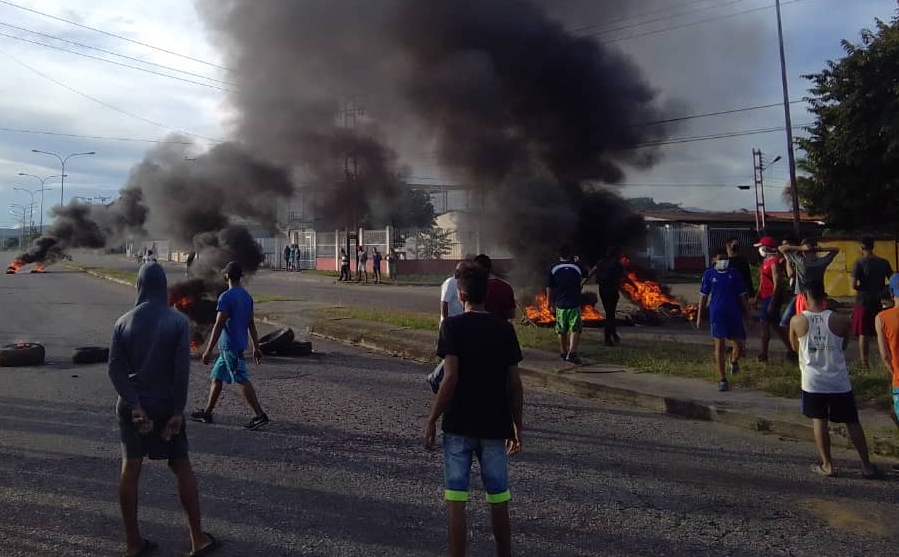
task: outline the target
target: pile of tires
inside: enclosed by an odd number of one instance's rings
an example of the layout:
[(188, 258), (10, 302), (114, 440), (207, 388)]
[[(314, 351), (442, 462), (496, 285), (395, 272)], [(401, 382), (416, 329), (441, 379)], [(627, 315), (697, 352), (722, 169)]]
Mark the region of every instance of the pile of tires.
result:
[(72, 363), (82, 365), (100, 363), (106, 363), (109, 359), (109, 347), (86, 346), (75, 348), (72, 355)]
[(259, 340), (259, 347), (263, 354), (270, 355), (281, 353), (289, 350), (294, 340), (294, 331), (290, 328), (283, 328), (263, 336)]
[(0, 367), (17, 367), (36, 366), (43, 365), (45, 361), (45, 349), (41, 344), (35, 343), (18, 343), (7, 345), (0, 347)]

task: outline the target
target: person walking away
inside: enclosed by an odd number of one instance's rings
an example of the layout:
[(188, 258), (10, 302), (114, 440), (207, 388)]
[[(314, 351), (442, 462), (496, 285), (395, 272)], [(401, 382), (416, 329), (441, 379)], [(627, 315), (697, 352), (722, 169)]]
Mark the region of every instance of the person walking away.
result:
[(869, 340), (876, 337), (875, 318), (882, 309), (881, 300), (885, 291), (885, 284), (889, 281), (893, 271), (889, 262), (885, 259), (874, 254), (874, 237), (865, 237), (860, 240), (860, 249), (863, 256), (856, 260), (853, 266), (852, 277), (853, 287), (857, 293), (851, 320), (853, 333), (858, 339), (859, 343), (860, 363), (865, 370), (869, 369)]
[[(805, 293), (807, 283), (814, 281), (824, 281), (824, 275), (827, 268), (839, 252), (838, 248), (834, 247), (820, 248), (814, 238), (805, 238), (799, 246), (780, 246), (779, 250), (790, 262), (793, 266), (796, 278), (794, 294), (796, 294), (795, 313), (799, 314), (807, 308), (807, 299)], [(821, 252), (824, 256), (818, 256)]]
[[(440, 319), (439, 321), (441, 325), (448, 318), (463, 314), (465, 310), (463, 305), (458, 295), (458, 285), (457, 280), (461, 271), (468, 262), (460, 261), (455, 267), (453, 276), (446, 279), (441, 285), (440, 306)], [(444, 370), (445, 362), (442, 358), (441, 360), (427, 378), (429, 384), (433, 392), (437, 393), (444, 376)]]
[(389, 277), (391, 281), (395, 283), (397, 279), (397, 263), (398, 257), (396, 252), (394, 248), (390, 248), (386, 257), (387, 261), (387, 268)]
[(382, 254), (378, 251), (377, 247), (373, 247), (372, 262), (373, 275), (376, 284), (381, 284), (381, 270)]
[(286, 245), (284, 249), (283, 255), (284, 261), (284, 267), (286, 271), (289, 271), (291, 266), (291, 246)]
[(700, 307), (697, 316), (697, 328), (701, 328), (703, 312), (708, 304), (711, 333), (714, 344), (714, 360), (719, 376), (719, 391), (724, 392), (729, 390), (729, 385), (725, 371), (725, 359), (726, 343), (728, 339), (733, 340), (733, 350), (729, 367), (732, 375), (739, 373), (739, 360), (745, 352), (746, 333), (743, 318), (744, 312), (748, 312), (748, 293), (739, 272), (730, 266), (727, 249), (719, 249), (716, 254), (713, 267), (705, 271), (700, 288), (701, 298)]
[(218, 343), (219, 355), (211, 371), (211, 385), (206, 407), (193, 413), (191, 417), (195, 422), (212, 423), (214, 409), (222, 390), (224, 384), (236, 383), (243, 397), (254, 413), (254, 417), (243, 427), (251, 431), (269, 424), (269, 419), (259, 403), (255, 389), (250, 380), (244, 354), (248, 347), (248, 331), (252, 342), (254, 362), (259, 365), (262, 359), (254, 316), (253, 299), (241, 284), (243, 269), (238, 262), (229, 262), (224, 270), (224, 275), (229, 287), (218, 299), (216, 321), (207, 347), (202, 356), (203, 365), (208, 365), (214, 348)]
[(750, 265), (747, 259), (741, 252), (742, 246), (741, 241), (737, 238), (733, 237), (728, 239), (725, 246), (727, 250), (729, 266), (737, 270), (742, 280), (748, 296), (751, 300), (755, 295)]
[(339, 281), (348, 282), (351, 280), (350, 258), (345, 248), (340, 248), (340, 274)]
[(812, 472), (825, 476), (835, 476), (836, 471), (831, 458), (831, 446), (828, 422), (845, 424), (848, 434), (861, 459), (863, 477), (870, 479), (877, 476), (878, 470), (870, 462), (865, 434), (859, 422), (857, 409), (844, 352), (847, 346), (851, 329), (849, 320), (827, 309), (823, 281), (816, 279), (805, 283), (805, 293), (809, 307), (792, 318), (790, 328), (791, 343), (799, 355), (802, 388), (801, 397), (802, 413), (813, 420), (815, 439), (820, 462), (812, 465)]
[[(893, 307), (880, 312), (875, 318), (875, 325), (880, 355), (884, 365), (891, 378), (891, 392), (893, 404), (890, 415), (894, 424), (899, 428), (899, 274), (892, 274), (889, 283), (889, 290), (894, 302)], [(895, 465), (892, 470), (899, 472), (899, 465)]]
[(758, 361), (764, 363), (768, 363), (771, 332), (773, 328), (781, 339), (787, 349), (789, 361), (795, 361), (795, 353), (791, 347), (787, 330), (783, 329), (779, 326), (781, 319), (780, 306), (784, 297), (785, 273), (783, 266), (784, 259), (777, 250), (778, 244), (773, 237), (767, 236), (760, 239), (759, 243), (755, 244), (758, 249), (762, 260), (759, 270), (759, 283), (758, 300), (760, 300), (759, 319), (761, 327), (761, 346)]
[(514, 290), (510, 284), (496, 276), (493, 269), (492, 260), (485, 254), (480, 254), (474, 258), (474, 263), (485, 269), (488, 273), (488, 287), (487, 296), (485, 304), (486, 310), (492, 314), (504, 320), (511, 320), (515, 318), (516, 312), (516, 304)]
[(442, 417), (446, 509), (449, 556), (460, 557), (466, 555), (466, 505), (468, 501), (472, 461), (477, 458), (491, 518), (496, 556), (508, 557), (512, 556), (509, 508), (511, 498), (508, 471), (508, 456), (520, 453), (523, 427), (523, 391), (518, 365), (523, 357), (513, 326), (509, 322), (486, 311), (485, 303), (488, 289), (488, 271), (475, 264), (467, 263), (458, 272), (458, 294), (466, 313), (447, 318), (442, 324), (437, 347), (438, 356), (445, 359), (445, 378), (441, 384), (425, 426), (424, 445), (427, 450), (433, 450), (436, 442), (436, 422)]
[(117, 320), (111, 342), (107, 373), (118, 395), (116, 407), (122, 446), (122, 464), (118, 494), (126, 537), (126, 557), (143, 555), (157, 548), (158, 543), (142, 538), (138, 523), (139, 482), (144, 458), (152, 460), (166, 460), (176, 479), (179, 497), (187, 519), (193, 556), (208, 555), (218, 547), (218, 541), (202, 530), (197, 481), (189, 460), (187, 436), (183, 418), (187, 397), (190, 372), (190, 323), (185, 315), (168, 306), (167, 282), (165, 272), (159, 264), (150, 262), (143, 265), (138, 273), (136, 306)]
[(608, 248), (605, 258), (598, 263), (591, 271), (590, 275), (596, 275), (600, 299), (604, 310), (604, 345), (609, 346), (614, 346), (620, 343), (620, 337), (616, 329), (616, 316), (622, 282), (633, 283), (626, 275), (626, 269), (621, 260), (622, 252), (620, 247), (614, 246)]
[(368, 281), (367, 266), (368, 257), (366, 249), (361, 245), (357, 247), (357, 282), (361, 282), (363, 279), (363, 274), (366, 285)]
[(559, 251), (559, 261), (553, 264), (549, 272), (546, 285), (547, 301), (550, 311), (555, 314), (556, 322), (556, 332), (559, 338), (560, 354), (561, 359), (580, 366), (581, 361), (577, 354), (582, 328), (581, 305), (581, 292), (583, 273), (581, 266), (573, 261), (570, 246), (562, 246)]
[(188, 255), (186, 262), (185, 276), (190, 276), (191, 268), (196, 259), (197, 253), (192, 251)]

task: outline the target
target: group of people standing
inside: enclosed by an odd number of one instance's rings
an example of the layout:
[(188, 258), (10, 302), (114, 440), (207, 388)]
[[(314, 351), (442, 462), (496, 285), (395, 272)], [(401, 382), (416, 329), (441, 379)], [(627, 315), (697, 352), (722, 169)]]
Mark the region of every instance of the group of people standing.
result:
[(285, 247), (283, 253), (283, 264), (286, 271), (301, 271), (300, 265), (301, 249), (298, 244), (291, 244), (286, 246)]
[[(356, 269), (355, 282), (361, 282), (368, 283), (368, 270), (369, 254), (366, 246), (360, 245), (356, 247)], [(382, 281), (382, 263), (386, 258), (376, 247), (372, 247), (371, 258), (371, 269), (374, 282), (379, 285)], [(340, 248), (340, 269), (339, 282), (349, 282), (353, 280), (350, 255), (345, 248)], [(386, 256), (388, 275), (395, 283), (397, 276), (397, 262), (399, 258), (397, 252), (391, 247)]]

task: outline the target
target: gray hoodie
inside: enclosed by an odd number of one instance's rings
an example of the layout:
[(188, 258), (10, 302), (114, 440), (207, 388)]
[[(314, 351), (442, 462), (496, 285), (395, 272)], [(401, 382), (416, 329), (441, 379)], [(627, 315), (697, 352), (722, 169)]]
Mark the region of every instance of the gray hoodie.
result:
[(116, 321), (110, 349), (108, 375), (124, 404), (129, 407), (171, 407), (174, 413), (183, 413), (186, 404), (190, 366), (190, 326), (187, 316), (168, 306), (167, 280), (164, 270), (158, 263), (150, 262), (140, 268), (137, 283), (137, 300), (134, 308)]

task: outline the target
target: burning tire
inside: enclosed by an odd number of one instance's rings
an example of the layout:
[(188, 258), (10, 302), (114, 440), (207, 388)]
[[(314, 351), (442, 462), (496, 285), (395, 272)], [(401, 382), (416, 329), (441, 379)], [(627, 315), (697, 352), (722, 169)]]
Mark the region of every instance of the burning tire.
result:
[(284, 352), (289, 350), (294, 340), (294, 333), (292, 329), (288, 328), (283, 328), (263, 336), (259, 340), (259, 349), (265, 354), (271, 354)]
[(81, 347), (75, 348), (72, 357), (72, 362), (75, 364), (91, 364), (108, 362), (109, 356), (109, 347), (101, 347), (91, 346), (89, 347)]
[(16, 367), (35, 366), (42, 365), (45, 360), (45, 350), (42, 345), (35, 343), (17, 343), (3, 346), (0, 350), (0, 367)]

